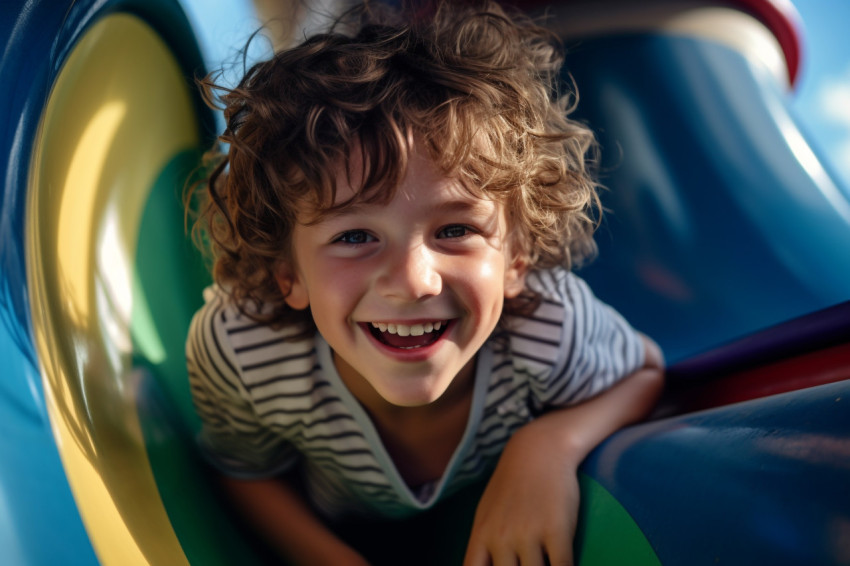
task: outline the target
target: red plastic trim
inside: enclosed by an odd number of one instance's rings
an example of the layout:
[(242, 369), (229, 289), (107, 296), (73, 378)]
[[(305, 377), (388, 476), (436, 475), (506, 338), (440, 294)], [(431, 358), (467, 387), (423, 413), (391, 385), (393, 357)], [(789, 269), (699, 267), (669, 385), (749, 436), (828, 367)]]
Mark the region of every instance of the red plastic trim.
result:
[[(763, 23), (776, 37), (784, 54), (790, 86), (794, 86), (798, 78), (802, 56), (802, 27), (799, 15), (789, 0), (729, 0), (725, 1), (719, 0), (716, 4), (735, 7), (750, 14)], [(571, 0), (516, 0), (503, 0), (504, 4), (509, 4), (524, 10), (533, 10), (557, 3), (568, 4)]]
[(694, 383), (681, 382), (671, 385), (655, 413), (656, 418), (711, 408), (850, 379), (850, 342), (791, 358), (732, 373), (716, 379)]
[(795, 85), (798, 77), (802, 58), (802, 27), (798, 12), (788, 0), (733, 0), (744, 10), (753, 15), (768, 27), (778, 41), (784, 53), (790, 84)]

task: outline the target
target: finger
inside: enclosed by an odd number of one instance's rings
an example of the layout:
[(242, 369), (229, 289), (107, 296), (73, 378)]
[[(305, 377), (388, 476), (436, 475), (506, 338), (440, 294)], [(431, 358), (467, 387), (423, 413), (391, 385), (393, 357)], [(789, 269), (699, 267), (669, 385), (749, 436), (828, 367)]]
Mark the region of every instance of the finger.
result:
[(508, 546), (501, 546), (503, 547), (491, 551), (491, 561), (492, 566), (519, 566), (520, 564), (518, 557), (512, 548)]
[(544, 548), (537, 544), (529, 544), (522, 548), (519, 553), (519, 562), (521, 566), (545, 566)]
[(463, 566), (492, 566), (489, 554), (485, 546), (479, 543), (474, 539), (470, 539), (468, 544), (463, 563)]
[(544, 543), (545, 553), (548, 559), (549, 566), (573, 566), (572, 542), (572, 538), (562, 533), (547, 537)]

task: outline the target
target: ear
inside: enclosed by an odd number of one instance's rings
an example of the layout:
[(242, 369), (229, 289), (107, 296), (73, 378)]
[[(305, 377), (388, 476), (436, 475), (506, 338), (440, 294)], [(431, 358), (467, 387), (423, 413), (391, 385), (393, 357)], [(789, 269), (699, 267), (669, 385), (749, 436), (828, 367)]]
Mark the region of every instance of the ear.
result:
[(512, 261), (507, 267), (505, 273), (504, 292), (505, 298), (509, 299), (517, 297), (525, 288), (525, 280), (527, 272), (527, 264), (525, 260), (515, 256)]
[(306, 309), (309, 305), (309, 298), (306, 287), (303, 282), (302, 278), (287, 265), (281, 264), (277, 269), (275, 273), (275, 279), (284, 297), (286, 303), (292, 308), (296, 310), (301, 310)]

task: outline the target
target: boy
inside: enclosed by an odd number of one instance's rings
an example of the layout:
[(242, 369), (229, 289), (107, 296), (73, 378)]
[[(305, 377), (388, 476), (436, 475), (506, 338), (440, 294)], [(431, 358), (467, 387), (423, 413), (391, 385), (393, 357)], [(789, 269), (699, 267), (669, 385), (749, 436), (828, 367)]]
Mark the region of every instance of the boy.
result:
[(489, 2), (454, 4), (443, 2), (414, 14), (379, 13), (371, 4), (347, 14), (351, 32), (319, 35), (250, 69), (238, 87), (222, 95), (227, 129), (220, 139), (230, 145), (210, 177), (201, 223), (213, 244), (215, 285), (193, 323), (186, 349), (192, 390), (203, 425), (199, 443), (210, 461), (226, 474), (224, 483), (237, 505), (278, 550), (298, 564), (366, 564), (360, 554), (337, 537), (327, 525), (346, 517), (405, 517), (421, 512), (478, 478), (493, 473), (477, 508), (465, 564), (571, 564), (571, 542), (578, 505), (576, 469), (587, 453), (613, 431), (646, 415), (661, 389), (663, 363), (659, 349), (600, 301), (568, 269), (591, 252), (597, 195), (583, 162), (593, 140), (589, 130), (567, 118), (565, 99), (554, 98), (561, 63), (556, 40), (544, 29)]

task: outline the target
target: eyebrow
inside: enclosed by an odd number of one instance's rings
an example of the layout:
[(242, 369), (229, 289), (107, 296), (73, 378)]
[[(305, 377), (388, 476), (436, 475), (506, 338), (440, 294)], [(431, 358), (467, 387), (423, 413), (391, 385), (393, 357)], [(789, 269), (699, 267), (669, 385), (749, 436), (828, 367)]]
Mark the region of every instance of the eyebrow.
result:
[[(485, 206), (483, 204), (487, 200), (479, 198), (475, 198), (474, 200), (462, 200), (458, 199), (449, 201), (445, 203), (441, 203), (434, 207), (441, 210), (445, 210), (461, 212), (485, 212)], [(489, 208), (487, 208), (486, 212), (489, 212)]]
[[(456, 198), (435, 204), (426, 209), (457, 213), (473, 213), (490, 214), (491, 210), (485, 209), (484, 202), (496, 202), (485, 199), (476, 197), (471, 197), (467, 199)], [(370, 209), (379, 208), (386, 205), (380, 203), (356, 202), (337, 209), (330, 209), (323, 211), (316, 216), (307, 224), (315, 224), (327, 220), (354, 214), (363, 213)]]

